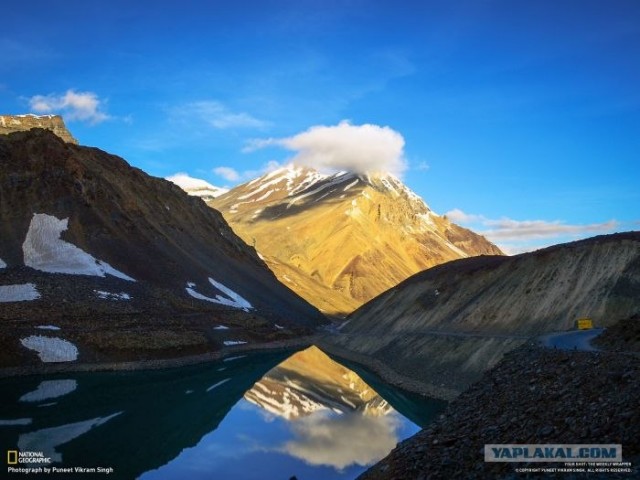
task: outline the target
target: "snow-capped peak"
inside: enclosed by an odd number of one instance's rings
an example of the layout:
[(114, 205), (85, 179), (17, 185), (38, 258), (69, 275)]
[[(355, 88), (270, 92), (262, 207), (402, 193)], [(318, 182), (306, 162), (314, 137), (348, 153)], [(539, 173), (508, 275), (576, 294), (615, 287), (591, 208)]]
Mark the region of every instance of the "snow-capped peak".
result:
[(169, 181), (178, 186), (190, 195), (201, 197), (206, 199), (211, 198), (215, 198), (223, 194), (228, 192), (228, 189), (217, 187), (209, 183), (204, 180), (192, 177), (184, 173), (179, 173), (165, 178)]

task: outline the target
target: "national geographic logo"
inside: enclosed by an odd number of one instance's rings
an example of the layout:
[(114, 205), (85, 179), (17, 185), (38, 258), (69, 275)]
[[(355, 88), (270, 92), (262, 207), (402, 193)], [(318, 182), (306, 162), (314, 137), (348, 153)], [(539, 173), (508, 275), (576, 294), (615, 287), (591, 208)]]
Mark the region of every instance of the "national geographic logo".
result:
[(45, 455), (44, 452), (38, 451), (29, 451), (7, 450), (7, 465), (28, 464), (51, 464), (52, 462), (51, 458)]

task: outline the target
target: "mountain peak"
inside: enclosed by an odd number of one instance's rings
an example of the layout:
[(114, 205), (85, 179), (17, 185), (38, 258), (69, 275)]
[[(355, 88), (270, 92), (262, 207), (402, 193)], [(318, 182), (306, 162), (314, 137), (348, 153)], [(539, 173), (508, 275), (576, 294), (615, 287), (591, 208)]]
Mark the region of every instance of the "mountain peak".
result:
[(241, 237), (260, 252), (281, 281), (322, 310), (332, 313), (346, 313), (413, 274), (426, 268), (451, 260), (481, 254), (501, 254), (500, 250), (482, 237), (458, 226), (434, 213), (422, 199), (393, 175), (381, 173), (371, 174), (349, 172), (323, 173), (309, 167), (289, 164), (237, 187), (208, 203), (220, 211)]
[(27, 131), (33, 128), (43, 128), (51, 131), (66, 142), (77, 144), (79, 143), (70, 133), (60, 115), (49, 115), (22, 114), (20, 115), (0, 115), (0, 134), (7, 134), (19, 131)]
[(205, 200), (210, 200), (228, 192), (228, 189), (215, 186), (204, 180), (192, 177), (183, 173), (178, 173), (166, 178), (165, 179), (173, 183), (190, 195), (202, 198)]

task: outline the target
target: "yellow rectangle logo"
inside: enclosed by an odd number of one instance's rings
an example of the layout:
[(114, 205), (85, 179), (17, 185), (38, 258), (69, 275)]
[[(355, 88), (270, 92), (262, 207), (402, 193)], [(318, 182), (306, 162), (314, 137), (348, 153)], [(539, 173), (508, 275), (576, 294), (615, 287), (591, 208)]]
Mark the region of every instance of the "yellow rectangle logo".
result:
[(18, 462), (18, 451), (16, 450), (8, 450), (7, 453), (7, 464), (10, 465), (16, 465)]

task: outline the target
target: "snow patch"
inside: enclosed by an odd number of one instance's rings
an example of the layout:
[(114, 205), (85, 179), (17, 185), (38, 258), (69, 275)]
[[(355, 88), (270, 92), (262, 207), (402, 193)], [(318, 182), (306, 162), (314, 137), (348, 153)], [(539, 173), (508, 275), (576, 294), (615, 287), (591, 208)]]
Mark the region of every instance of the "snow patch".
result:
[(245, 341), (233, 340), (227, 340), (223, 342), (225, 346), (230, 346), (246, 344), (249, 343)]
[(270, 196), (274, 191), (272, 190), (270, 190), (255, 200), (257, 202), (264, 200)]
[(61, 453), (57, 452), (56, 448), (67, 443), (97, 427), (102, 425), (113, 418), (121, 414), (121, 411), (106, 417), (98, 417), (84, 421), (39, 430), (25, 434), (20, 435), (18, 442), (18, 449), (22, 451), (28, 451), (43, 452), (45, 457), (50, 457), (53, 462), (62, 462), (62, 457)]
[(68, 379), (66, 380), (58, 380), (44, 381), (40, 383), (36, 390), (26, 393), (18, 401), (25, 402), (38, 402), (67, 395), (77, 389), (77, 381), (72, 379)]
[(7, 265), (1, 258), (0, 260), (0, 269), (3, 269), (7, 267)]
[(343, 191), (347, 191), (348, 190), (354, 186), (359, 182), (359, 179), (357, 177), (354, 181), (343, 188)]
[(50, 119), (55, 117), (57, 115), (51, 114), (38, 115), (34, 114), (21, 114), (19, 115), (15, 115), (15, 117), (23, 118), (28, 117), (34, 118), (37, 119)]
[(285, 328), (286, 327), (281, 326), (277, 324), (274, 324), (274, 327), (279, 330), (281, 330)]
[(251, 303), (229, 288), (209, 277), (209, 282), (216, 288), (226, 295), (226, 297), (217, 294), (215, 298), (208, 297), (197, 292), (190, 285), (186, 289), (187, 293), (194, 298), (228, 306), (244, 310), (246, 312), (254, 308)]
[(105, 262), (98, 260), (86, 252), (72, 244), (61, 239), (61, 234), (68, 229), (68, 218), (61, 219), (45, 214), (34, 214), (23, 245), (24, 261), (25, 265), (41, 271), (52, 273), (61, 273), (104, 277), (108, 274), (129, 281), (135, 281), (134, 279), (115, 269)]
[(206, 389), (206, 392), (208, 392), (212, 390), (229, 381), (231, 379), (229, 378), (225, 379), (224, 379), (218, 382)]
[(127, 293), (123, 292), (119, 293), (115, 293), (104, 291), (98, 290), (94, 290), (94, 293), (101, 299), (120, 301), (127, 301), (131, 299), (131, 296)]
[(326, 182), (322, 184), (316, 188), (312, 190), (308, 191), (308, 189), (303, 193), (292, 198), (288, 203), (286, 208), (288, 209), (298, 201), (315, 194), (320, 192), (326, 189), (337, 185), (346, 181), (343, 179), (341, 174), (337, 174), (332, 177), (328, 177)]
[(34, 284), (30, 283), (25, 284), (5, 285), (0, 286), (0, 303), (7, 302), (29, 301), (39, 299), (40, 295)]
[(63, 339), (55, 337), (46, 337), (33, 335), (26, 338), (21, 339), (21, 344), (27, 348), (37, 352), (42, 362), (59, 362), (76, 361), (78, 354), (77, 347), (72, 343)]
[(227, 330), (230, 328), (228, 327), (223, 325), (219, 325), (213, 328), (215, 330)]
[(238, 355), (240, 356), (236, 356), (228, 357), (223, 359), (223, 362), (227, 362), (239, 359), (244, 358), (247, 356), (245, 355)]
[(35, 328), (43, 330), (56, 330), (54, 331), (60, 330), (60, 327), (59, 327), (52, 325), (39, 325), (41, 326), (36, 326)]

